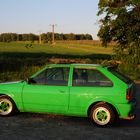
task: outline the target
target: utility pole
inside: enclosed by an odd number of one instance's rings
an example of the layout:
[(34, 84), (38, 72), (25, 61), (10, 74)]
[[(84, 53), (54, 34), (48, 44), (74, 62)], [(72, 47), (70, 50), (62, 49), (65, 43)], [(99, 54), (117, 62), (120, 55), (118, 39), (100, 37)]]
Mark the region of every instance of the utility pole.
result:
[(17, 41), (19, 41), (19, 34), (17, 32)]
[(43, 43), (42, 42), (41, 34), (39, 34), (39, 44)]
[(37, 31), (39, 32), (39, 44), (42, 44), (41, 31), (42, 30)]
[(55, 42), (54, 30), (55, 26), (58, 26), (55, 24), (50, 24), (50, 25), (52, 28), (52, 44), (56, 43)]

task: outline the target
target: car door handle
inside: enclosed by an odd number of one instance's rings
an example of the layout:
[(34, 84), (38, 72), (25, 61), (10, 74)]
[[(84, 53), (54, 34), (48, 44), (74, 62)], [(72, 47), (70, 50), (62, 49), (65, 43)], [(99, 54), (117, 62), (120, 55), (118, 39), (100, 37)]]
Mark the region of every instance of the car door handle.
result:
[(61, 93), (65, 93), (66, 92), (62, 90), (58, 91)]

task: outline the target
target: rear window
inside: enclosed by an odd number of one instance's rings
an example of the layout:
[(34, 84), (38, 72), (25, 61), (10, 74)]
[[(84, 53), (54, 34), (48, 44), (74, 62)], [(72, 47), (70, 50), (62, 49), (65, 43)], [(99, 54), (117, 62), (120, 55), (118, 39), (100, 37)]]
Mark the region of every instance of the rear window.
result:
[(120, 79), (127, 84), (133, 83), (132, 82), (132, 80), (120, 72), (119, 73), (118, 69), (112, 68), (108, 68), (109, 71), (114, 75)]

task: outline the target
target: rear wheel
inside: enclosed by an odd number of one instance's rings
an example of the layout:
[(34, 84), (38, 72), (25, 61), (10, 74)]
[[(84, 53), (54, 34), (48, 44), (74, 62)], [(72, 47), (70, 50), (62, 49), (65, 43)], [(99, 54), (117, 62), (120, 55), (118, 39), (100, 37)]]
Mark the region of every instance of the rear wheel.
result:
[(109, 125), (113, 123), (115, 119), (115, 114), (113, 110), (108, 104), (103, 103), (99, 103), (94, 106), (93, 107), (91, 110), (90, 115), (90, 117), (93, 122), (94, 123), (99, 126), (105, 126)]
[(16, 111), (16, 107), (14, 103), (9, 97), (4, 95), (5, 96), (0, 96), (0, 116), (6, 116), (13, 115)]

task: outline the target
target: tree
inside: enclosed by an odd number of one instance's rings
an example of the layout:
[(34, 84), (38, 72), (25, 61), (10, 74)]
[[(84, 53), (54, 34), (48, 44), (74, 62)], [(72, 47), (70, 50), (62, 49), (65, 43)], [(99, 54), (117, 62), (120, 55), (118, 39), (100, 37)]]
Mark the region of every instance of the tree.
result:
[(48, 43), (48, 37), (46, 33), (42, 33), (44, 34), (41, 34), (41, 38), (43, 42), (44, 43)]
[(93, 40), (92, 36), (90, 34), (86, 34), (85, 36), (86, 40)]
[(99, 9), (98, 15), (102, 15), (103, 17), (100, 21), (100, 29), (98, 33), (98, 35), (100, 38), (102, 42), (103, 46), (106, 46), (112, 41), (116, 42), (115, 51), (116, 55), (116, 59), (120, 60), (125, 63), (130, 64), (136, 64), (136, 65), (140, 63), (140, 0), (100, 0), (98, 5)]
[(16, 41), (17, 39), (17, 34), (15, 33), (4, 33), (0, 34), (0, 42), (7, 42)]
[[(4, 42), (19, 41), (30, 41), (32, 42), (37, 41), (39, 40), (39, 36), (31, 33), (18, 34), (16, 33), (3, 33), (1, 34), (0, 35), (0, 42)], [(89, 34), (76, 34), (72, 33), (66, 34), (60, 33), (62, 34), (56, 33), (55, 34), (55, 40), (92, 40), (92, 36)], [(48, 43), (52, 41), (52, 33), (50, 32), (45, 33), (41, 34), (41, 38), (44, 43)]]

